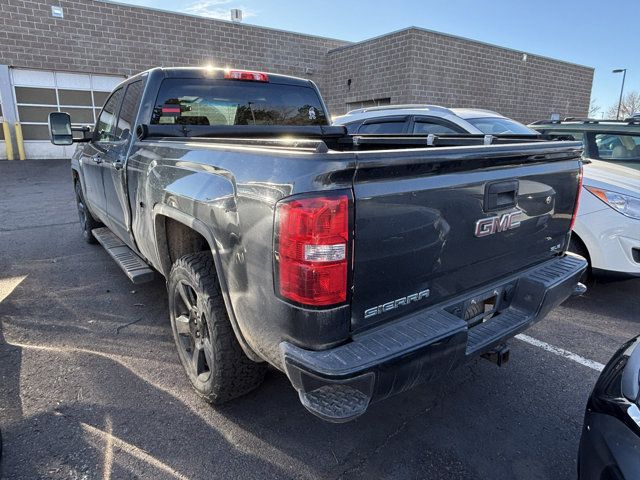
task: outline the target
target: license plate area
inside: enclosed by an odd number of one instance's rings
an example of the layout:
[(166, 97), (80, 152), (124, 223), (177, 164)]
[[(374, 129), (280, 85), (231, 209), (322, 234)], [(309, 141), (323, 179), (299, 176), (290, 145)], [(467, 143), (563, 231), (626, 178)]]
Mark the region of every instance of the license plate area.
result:
[(507, 284), (475, 295), (457, 304), (448, 307), (446, 310), (467, 322), (469, 328), (473, 328), (489, 320), (506, 308), (508, 307), (514, 289), (514, 285)]

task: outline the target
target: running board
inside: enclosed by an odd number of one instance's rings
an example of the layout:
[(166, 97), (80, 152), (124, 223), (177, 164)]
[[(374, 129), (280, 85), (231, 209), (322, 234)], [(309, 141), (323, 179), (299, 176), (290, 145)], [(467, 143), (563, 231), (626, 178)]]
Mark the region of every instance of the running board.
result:
[(120, 267), (131, 281), (135, 284), (139, 284), (152, 281), (154, 277), (154, 273), (147, 263), (130, 249), (126, 244), (107, 228), (103, 227), (92, 230), (93, 235)]

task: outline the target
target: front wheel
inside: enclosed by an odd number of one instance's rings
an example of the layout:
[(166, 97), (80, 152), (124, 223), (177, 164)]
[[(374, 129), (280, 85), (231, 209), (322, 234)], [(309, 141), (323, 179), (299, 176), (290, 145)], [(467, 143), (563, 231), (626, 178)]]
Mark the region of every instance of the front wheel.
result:
[(255, 363), (246, 356), (237, 340), (228, 316), (220, 290), (212, 255), (208, 252), (200, 252), (182, 257), (175, 262), (169, 275), (168, 288), (171, 326), (180, 361), (188, 377), (198, 394), (213, 404), (220, 404), (245, 394), (258, 387), (262, 382), (266, 369), (265, 364)]
[(585, 285), (589, 285), (593, 284), (594, 278), (591, 269), (591, 263), (590, 258), (588, 252), (584, 246), (581, 241), (576, 239), (575, 236), (572, 236), (569, 246), (568, 250), (581, 256), (587, 260), (589, 264), (587, 268), (581, 276), (579, 281)]
[(77, 209), (83, 238), (88, 243), (96, 245), (97, 241), (93, 235), (92, 230), (100, 227), (102, 225), (94, 219), (88, 210), (82, 192), (80, 181), (78, 179), (74, 185)]

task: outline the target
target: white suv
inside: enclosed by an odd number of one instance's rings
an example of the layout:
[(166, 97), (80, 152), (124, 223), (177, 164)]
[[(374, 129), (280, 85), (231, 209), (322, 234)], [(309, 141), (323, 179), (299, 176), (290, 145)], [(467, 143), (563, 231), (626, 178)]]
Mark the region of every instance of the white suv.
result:
[(640, 118), (633, 117), (622, 121), (594, 119), (568, 119), (552, 122), (537, 122), (531, 126), (542, 133), (555, 137), (566, 139), (582, 140), (585, 147), (584, 157), (592, 161), (584, 166), (583, 190), (578, 213), (572, 237), (573, 249), (587, 258), (594, 272), (607, 274), (640, 276)]

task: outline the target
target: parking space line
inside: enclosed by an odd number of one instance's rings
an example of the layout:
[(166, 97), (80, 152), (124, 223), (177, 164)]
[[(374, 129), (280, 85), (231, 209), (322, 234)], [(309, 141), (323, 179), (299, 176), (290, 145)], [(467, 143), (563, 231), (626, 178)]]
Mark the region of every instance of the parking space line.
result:
[(188, 480), (188, 477), (184, 475), (140, 448), (107, 432), (101, 430), (88, 424), (81, 422), (80, 424), (83, 430), (84, 430), (88, 433), (105, 440), (112, 445), (140, 460), (180, 480)]
[(596, 371), (601, 372), (604, 368), (603, 364), (583, 357), (567, 350), (557, 347), (523, 334), (518, 334), (515, 338), (529, 344), (543, 349), (544, 350), (571, 360), (582, 365), (590, 368)]

